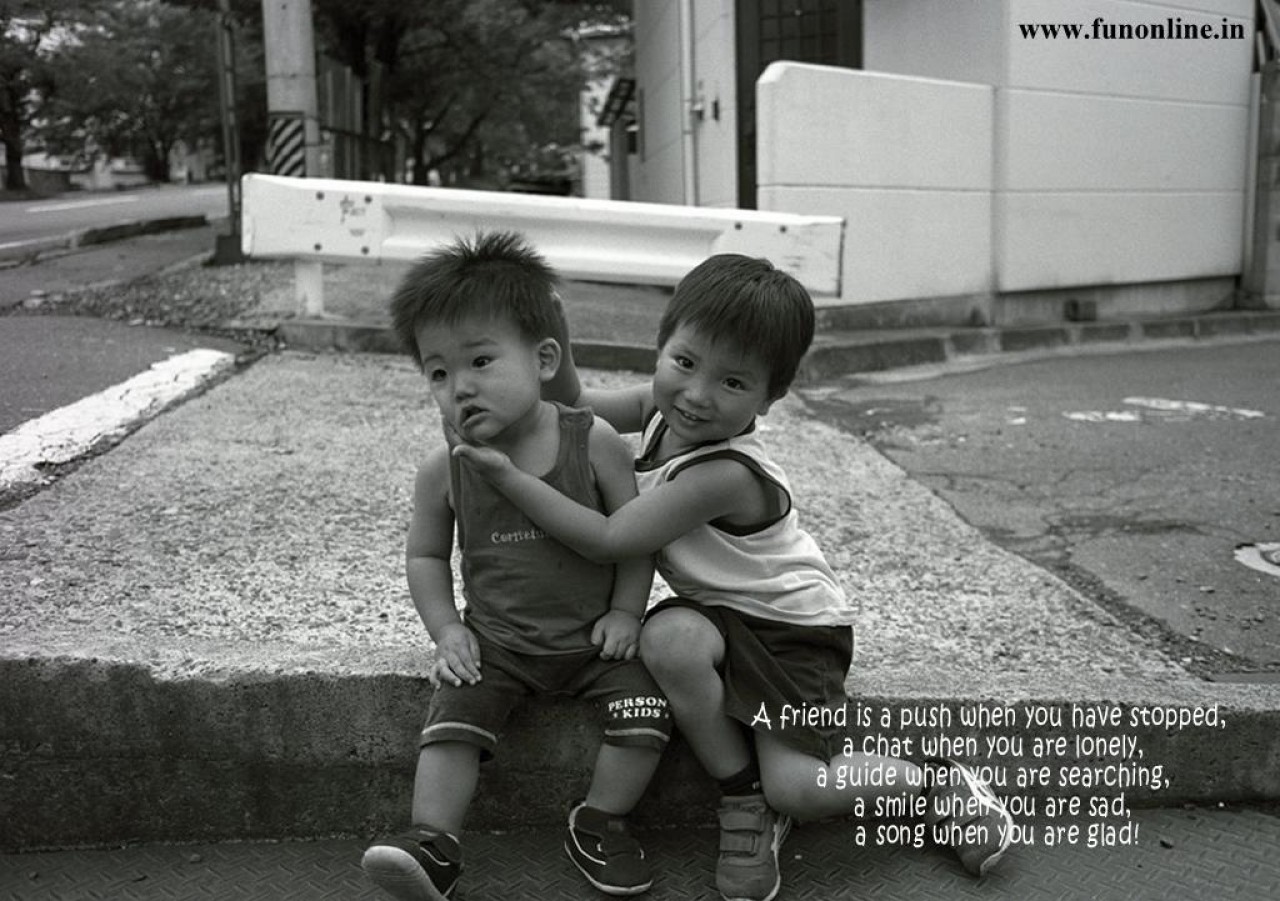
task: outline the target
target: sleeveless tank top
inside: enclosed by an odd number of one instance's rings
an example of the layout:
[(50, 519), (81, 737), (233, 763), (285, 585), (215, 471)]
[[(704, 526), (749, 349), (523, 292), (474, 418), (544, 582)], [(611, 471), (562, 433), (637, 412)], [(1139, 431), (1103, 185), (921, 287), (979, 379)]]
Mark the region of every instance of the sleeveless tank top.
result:
[[(451, 491), (461, 558), (461, 573), (465, 603), (464, 623), (492, 642), (518, 653), (545, 655), (593, 649), (590, 637), (595, 620), (608, 611), (614, 579), (614, 566), (591, 562), (546, 534), (470, 467), (450, 456)], [(595, 418), (590, 410), (569, 408), (558, 404), (559, 448), (556, 463), (542, 479), (578, 503), (604, 511), (589, 460), (589, 433)]]
[(854, 622), (856, 612), (814, 539), (799, 527), (785, 473), (767, 454), (753, 425), (742, 434), (723, 441), (710, 442), (681, 452), (666, 460), (658, 459), (658, 446), (668, 426), (656, 412), (644, 428), (642, 455), (636, 464), (638, 489), (642, 493), (677, 477), (682, 471), (713, 459), (737, 459), (759, 478), (776, 489), (784, 500), (785, 512), (776, 519), (748, 529), (704, 523), (664, 547), (655, 558), (658, 571), (678, 596), (710, 605), (725, 606), (756, 617), (798, 625), (815, 626), (848, 625)]

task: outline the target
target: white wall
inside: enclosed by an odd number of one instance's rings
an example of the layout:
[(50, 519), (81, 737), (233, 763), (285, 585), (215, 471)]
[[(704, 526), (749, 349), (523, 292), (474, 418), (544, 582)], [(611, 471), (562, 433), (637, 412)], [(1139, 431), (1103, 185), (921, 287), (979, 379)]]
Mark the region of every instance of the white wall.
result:
[(694, 101), (701, 106), (701, 114), (689, 118), (696, 163), (695, 197), (685, 197), (683, 129), (686, 123), (682, 91), (685, 77), (681, 70), (680, 0), (645, 0), (634, 5), (637, 52), (637, 88), (643, 93), (642, 148), (632, 197), (639, 200), (728, 208), (737, 207), (737, 122), (735, 21), (733, 0), (700, 0), (690, 3)]
[[(1254, 0), (952, 0), (868, 0), (864, 5), (864, 71), (778, 63), (758, 83), (760, 209), (845, 216), (845, 301), (851, 303), (1235, 277), (1242, 268), (1248, 159), (1248, 94), (1253, 50)], [(679, 20), (677, 0), (646, 0), (635, 5), (640, 80), (645, 96), (646, 155), (634, 197), (681, 203)], [(697, 74), (707, 102), (720, 91), (722, 122), (717, 131), (698, 126), (700, 202), (733, 204), (729, 179), (737, 158), (725, 100), (733, 88), (733, 4), (727, 0), (699, 0), (695, 6)], [(1099, 16), (1105, 24), (1241, 24), (1245, 40), (1026, 39), (1018, 26), (1025, 23), (1079, 23), (1087, 33)]]
[(694, 120), (694, 137), (696, 149), (698, 205), (726, 208), (737, 208), (737, 107), (735, 65), (736, 58), (734, 0), (698, 0), (693, 3), (694, 67), (697, 100), (702, 106), (702, 116)]
[(684, 203), (681, 131), (684, 116), (680, 87), (679, 9), (677, 0), (645, 0), (634, 5), (634, 30), (636, 45), (637, 109), (640, 127), (640, 144), (632, 196), (637, 200), (666, 203)]
[[(1241, 272), (1247, 163), (1249, 80), (1253, 51), (1253, 0), (1182, 0), (1176, 3), (1095, 0), (1084, 16), (1078, 4), (1056, 0), (1018, 0), (1006, 3), (1007, 67), (997, 106), (997, 144), (1001, 149), (996, 201), (998, 288), (1011, 291), (1083, 284), (1139, 282), (1235, 275)], [(1221, 26), (1224, 17), (1243, 26), (1246, 40), (1025, 40), (1015, 30), (1020, 22), (1092, 21), (1097, 16), (1112, 24), (1149, 24), (1180, 20), (1185, 24)]]
[(994, 90), (989, 86), (894, 76), (806, 64), (774, 63), (762, 75), (757, 88), (759, 116), (758, 201), (761, 209), (843, 216), (845, 221), (841, 302), (850, 303), (985, 293), (991, 289), (992, 137)]

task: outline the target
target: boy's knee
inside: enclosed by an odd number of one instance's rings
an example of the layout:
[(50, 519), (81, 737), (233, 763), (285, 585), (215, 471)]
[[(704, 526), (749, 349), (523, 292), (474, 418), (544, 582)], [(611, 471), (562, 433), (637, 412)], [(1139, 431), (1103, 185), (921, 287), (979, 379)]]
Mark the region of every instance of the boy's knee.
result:
[(801, 784), (789, 779), (765, 780), (763, 787), (763, 792), (767, 804), (776, 812), (800, 821), (811, 818), (814, 798), (812, 786)]
[(716, 664), (722, 645), (722, 641), (717, 630), (706, 618), (695, 612), (676, 608), (661, 612), (646, 623), (641, 635), (639, 651), (642, 660), (651, 671), (682, 671)]

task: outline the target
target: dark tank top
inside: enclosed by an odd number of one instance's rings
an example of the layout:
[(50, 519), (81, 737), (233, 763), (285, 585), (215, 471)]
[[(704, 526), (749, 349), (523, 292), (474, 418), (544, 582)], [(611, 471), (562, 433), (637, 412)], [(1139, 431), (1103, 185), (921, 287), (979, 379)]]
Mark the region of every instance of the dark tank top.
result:
[[(477, 473), (458, 459), (450, 456), (451, 489), (460, 551), (466, 624), (487, 639), (510, 650), (528, 654), (555, 654), (592, 649), (591, 631), (595, 621), (609, 610), (615, 566), (591, 562), (546, 534)], [(559, 448), (556, 463), (541, 479), (576, 502), (604, 512), (589, 460), (589, 434), (594, 418), (590, 410), (559, 406)]]

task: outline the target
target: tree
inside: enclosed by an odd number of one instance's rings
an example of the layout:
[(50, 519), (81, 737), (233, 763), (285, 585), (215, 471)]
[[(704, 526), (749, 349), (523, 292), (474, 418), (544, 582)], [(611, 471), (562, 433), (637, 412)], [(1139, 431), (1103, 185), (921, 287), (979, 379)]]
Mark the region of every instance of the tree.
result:
[(422, 185), (434, 171), (448, 183), (487, 186), (506, 181), (517, 166), (536, 169), (538, 159), (553, 158), (562, 167), (565, 149), (578, 143), (577, 96), (589, 75), (574, 42), (575, 30), (586, 23), (625, 21), (629, 3), (552, 2), (548, 0), (426, 0), (408, 5), (394, 0), (312, 0), (320, 43), (357, 74), (372, 81), (385, 77), (385, 83), (371, 92), (369, 108), (384, 111), (370, 126), (404, 138), (412, 180)]
[(216, 56), (213, 49), (215, 26), (211, 15), (202, 11), (177, 9), (157, 0), (124, 0), (106, 5), (73, 39), (65, 42), (57, 53), (58, 74), (44, 109), (46, 120), (41, 129), (50, 147), (68, 153), (102, 152), (111, 155), (132, 155), (140, 158), (150, 180), (168, 181), (168, 154), (180, 139), (194, 145), (199, 138), (217, 135), (218, 124)]
[(52, 86), (54, 72), (50, 59), (59, 43), (80, 19), (85, 9), (93, 7), (91, 0), (0, 0), (0, 138), (5, 146), (5, 189), (24, 190), (26, 185), (22, 163), (29, 131), (39, 111), (41, 98)]

